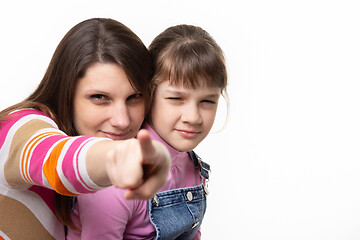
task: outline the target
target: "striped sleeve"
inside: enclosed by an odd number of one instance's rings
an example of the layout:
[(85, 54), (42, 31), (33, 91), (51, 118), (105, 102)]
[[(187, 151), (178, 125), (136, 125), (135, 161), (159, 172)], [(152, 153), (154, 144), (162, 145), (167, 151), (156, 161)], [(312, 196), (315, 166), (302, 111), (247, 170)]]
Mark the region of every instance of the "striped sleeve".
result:
[(29, 109), (20, 111), (3, 124), (2, 122), (1, 136), (6, 136), (4, 139), (0, 138), (0, 160), (6, 162), (4, 165), (4, 179), (8, 185), (12, 186), (22, 184), (38, 185), (53, 189), (60, 194), (72, 196), (95, 191), (102, 188), (94, 183), (88, 175), (86, 168), (86, 154), (90, 146), (96, 142), (104, 140), (103, 138), (99, 138), (84, 136), (69, 137), (57, 128), (56, 124), (47, 116), (38, 111)]

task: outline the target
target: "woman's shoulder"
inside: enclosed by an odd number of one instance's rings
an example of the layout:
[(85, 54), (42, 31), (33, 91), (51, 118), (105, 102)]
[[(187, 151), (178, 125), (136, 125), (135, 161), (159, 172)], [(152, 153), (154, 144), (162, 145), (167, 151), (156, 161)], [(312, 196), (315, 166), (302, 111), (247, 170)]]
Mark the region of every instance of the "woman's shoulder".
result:
[(45, 116), (49, 118), (51, 118), (48, 115), (41, 111), (33, 108), (23, 108), (25, 109), (21, 109), (15, 110), (9, 113), (8, 117), (14, 116), (15, 117), (20, 117), (30, 115), (35, 117), (38, 116)]
[(12, 112), (2, 119), (0, 125), (0, 147), (5, 140), (6, 139), (15, 139), (15, 135), (16, 137), (20, 141), (26, 140), (27, 138), (36, 132), (44, 130), (48, 131), (50, 128), (52, 132), (56, 131), (60, 134), (63, 134), (59, 129), (57, 125), (49, 116), (42, 112), (38, 110), (32, 109), (22, 109), (18, 110)]
[(36, 120), (42, 121), (47, 123), (56, 128), (57, 128), (57, 126), (55, 122), (48, 115), (43, 112), (42, 111), (30, 108), (25, 108), (27, 109), (21, 109), (13, 111), (7, 115), (7, 116), (2, 119), (2, 124), (8, 124), (12, 125), (20, 121), (24, 123), (29, 121)]

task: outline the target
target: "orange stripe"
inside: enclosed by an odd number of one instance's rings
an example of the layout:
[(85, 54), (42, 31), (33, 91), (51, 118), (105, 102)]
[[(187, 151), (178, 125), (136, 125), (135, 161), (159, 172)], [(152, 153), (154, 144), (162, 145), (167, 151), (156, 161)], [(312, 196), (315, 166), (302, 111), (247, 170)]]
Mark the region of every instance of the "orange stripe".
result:
[(54, 149), (52, 151), (49, 157), (46, 161), (43, 170), (46, 178), (55, 191), (59, 193), (64, 195), (75, 196), (75, 194), (67, 190), (67, 189), (62, 183), (56, 170), (58, 160), (61, 153), (65, 144), (69, 139), (65, 139), (65, 140), (56, 145)]
[[(30, 157), (30, 153), (33, 149), (37, 142), (38, 143), (41, 139), (45, 138), (50, 135), (55, 134), (60, 134), (56, 132), (47, 132), (39, 135), (34, 138), (27, 144), (25, 148), (24, 153), (21, 160), (21, 170), (23, 175), (28, 182), (32, 182), (30, 180), (30, 176), (28, 175), (27, 168)], [(27, 155), (26, 161), (24, 166), (24, 162), (25, 153), (29, 153)], [(30, 148), (29, 150), (27, 149)]]
[[(42, 135), (46, 135), (48, 133), (42, 133), (34, 138), (25, 146), (24, 153), (21, 160), (21, 170), (23, 175), (28, 182), (30, 182), (30, 179), (26, 170), (27, 168), (28, 163), (29, 159), (30, 152), (34, 146), (34, 144), (32, 144), (35, 140), (37, 143), (40, 136), (40, 140)], [(24, 160), (26, 153), (28, 153), (27, 156), (26, 160)], [(30, 150), (27, 149), (30, 148)], [(25, 166), (24, 164), (25, 161)]]

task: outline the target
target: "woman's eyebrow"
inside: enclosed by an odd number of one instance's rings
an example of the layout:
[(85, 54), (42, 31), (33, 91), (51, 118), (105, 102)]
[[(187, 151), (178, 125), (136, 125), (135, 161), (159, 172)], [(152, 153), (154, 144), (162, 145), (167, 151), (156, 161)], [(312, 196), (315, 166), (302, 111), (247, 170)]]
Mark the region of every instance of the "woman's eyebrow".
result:
[(104, 94), (108, 94), (108, 92), (101, 89), (95, 88), (90, 88), (92, 89), (88, 89), (84, 92), (87, 93), (91, 93)]

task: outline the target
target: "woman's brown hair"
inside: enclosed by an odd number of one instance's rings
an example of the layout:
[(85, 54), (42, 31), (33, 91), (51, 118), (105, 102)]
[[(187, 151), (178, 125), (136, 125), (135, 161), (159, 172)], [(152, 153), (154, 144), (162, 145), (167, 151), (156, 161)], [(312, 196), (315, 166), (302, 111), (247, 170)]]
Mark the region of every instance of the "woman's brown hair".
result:
[[(46, 113), (55, 120), (61, 130), (71, 136), (79, 135), (73, 125), (72, 112), (73, 114), (73, 101), (77, 80), (84, 76), (87, 69), (94, 63), (110, 63), (119, 65), (123, 68), (131, 84), (135, 89), (143, 94), (147, 110), (150, 104), (150, 94), (149, 83), (153, 73), (150, 54), (147, 49), (139, 37), (123, 24), (115, 20), (103, 18), (92, 18), (84, 21), (76, 25), (66, 34), (57, 47), (55, 51), (45, 74), (42, 80), (35, 91), (27, 98), (23, 101), (0, 112), (0, 120), (5, 118), (11, 111), (24, 108), (36, 108)], [(60, 195), (56, 193), (55, 202), (55, 208), (57, 216), (67, 226), (75, 228), (70, 216), (74, 198)]]

